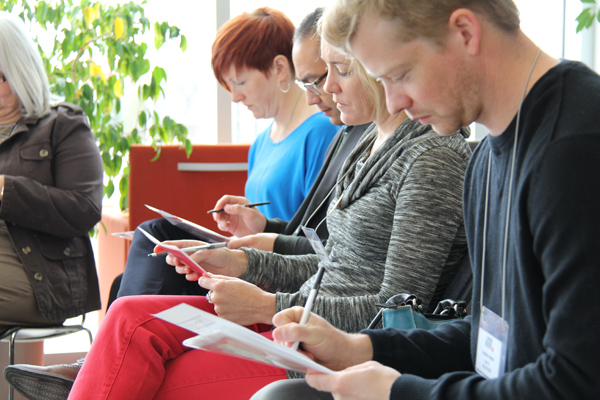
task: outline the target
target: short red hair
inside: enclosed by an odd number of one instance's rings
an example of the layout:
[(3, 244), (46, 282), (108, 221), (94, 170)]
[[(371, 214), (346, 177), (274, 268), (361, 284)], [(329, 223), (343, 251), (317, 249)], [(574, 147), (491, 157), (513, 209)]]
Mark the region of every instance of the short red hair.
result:
[(267, 7), (263, 7), (250, 12), (246, 12), (227, 21), (218, 31), (212, 47), (212, 65), (215, 76), (221, 85), (229, 91), (229, 86), (222, 76), (233, 66), (237, 69), (246, 68), (256, 69), (263, 72), (267, 78), (274, 59), (278, 54), (287, 57), (293, 77), (294, 73), (292, 58), (292, 53), (294, 26), (290, 19), (280, 11)]

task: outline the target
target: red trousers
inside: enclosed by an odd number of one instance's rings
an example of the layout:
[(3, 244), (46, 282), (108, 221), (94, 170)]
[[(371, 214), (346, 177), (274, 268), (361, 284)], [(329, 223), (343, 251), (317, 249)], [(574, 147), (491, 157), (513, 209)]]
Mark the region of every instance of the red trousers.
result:
[[(73, 386), (69, 399), (147, 399), (248, 399), (258, 390), (269, 383), (287, 377), (283, 369), (201, 350), (193, 350), (183, 346), (181, 342), (195, 334), (152, 316), (154, 314), (181, 303), (185, 303), (214, 314), (214, 307), (201, 296), (126, 296), (114, 302), (103, 322)], [(271, 339), (270, 326), (256, 325), (249, 328)]]

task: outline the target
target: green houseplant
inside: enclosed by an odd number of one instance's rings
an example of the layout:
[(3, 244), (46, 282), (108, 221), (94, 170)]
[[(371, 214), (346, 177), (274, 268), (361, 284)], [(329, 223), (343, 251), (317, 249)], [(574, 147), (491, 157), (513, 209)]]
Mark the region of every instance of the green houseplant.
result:
[(597, 10), (596, 6), (598, 3), (594, 0), (580, 0), (585, 5), (590, 5), (583, 10), (576, 19), (578, 23), (576, 30), (576, 32), (579, 32), (585, 28), (590, 28), (594, 22), (594, 20), (600, 21), (600, 10)]
[[(0, 8), (17, 14), (29, 25), (37, 40), (47, 70), (52, 92), (81, 107), (88, 117), (102, 156), (105, 172), (105, 195), (109, 198), (116, 193), (120, 193), (119, 204), (122, 210), (127, 209), (128, 175), (128, 154), (132, 144), (152, 144), (159, 157), (161, 144), (180, 142), (189, 156), (192, 146), (187, 137), (187, 128), (167, 116), (161, 117), (154, 108), (156, 101), (165, 94), (162, 85), (168, 79), (165, 70), (158, 66), (152, 66), (146, 55), (148, 45), (142, 36), (152, 30), (154, 34), (154, 46), (158, 49), (167, 41), (177, 40), (182, 51), (186, 51), (187, 43), (185, 37), (176, 26), (171, 26), (166, 22), (152, 24), (144, 15), (145, 0), (108, 6), (97, 1), (83, 0), (48, 1), (0, 0)], [(136, 87), (141, 105), (133, 128), (125, 130), (121, 114), (121, 101), (125, 87)], [(41, 44), (49, 41), (51, 45), (44, 49)]]

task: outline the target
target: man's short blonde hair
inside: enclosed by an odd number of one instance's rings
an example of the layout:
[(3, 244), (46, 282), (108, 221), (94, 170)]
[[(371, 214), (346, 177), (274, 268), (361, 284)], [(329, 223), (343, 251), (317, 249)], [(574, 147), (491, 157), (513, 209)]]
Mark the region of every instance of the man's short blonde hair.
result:
[(457, 9), (466, 8), (481, 16), (500, 29), (506, 32), (514, 32), (520, 28), (519, 12), (513, 0), (338, 0), (326, 13), (323, 19), (323, 27), (322, 34), (325, 39), (338, 47), (347, 48), (363, 15), (372, 15), (399, 21), (396, 39), (405, 42), (417, 39), (426, 39), (439, 44), (444, 42), (449, 17)]

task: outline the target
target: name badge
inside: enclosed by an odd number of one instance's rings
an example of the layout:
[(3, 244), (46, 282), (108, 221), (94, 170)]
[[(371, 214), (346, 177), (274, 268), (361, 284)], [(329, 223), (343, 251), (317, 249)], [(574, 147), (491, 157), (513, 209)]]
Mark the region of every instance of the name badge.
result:
[(330, 260), (321, 240), (315, 230), (307, 227), (301, 226), (302, 229), (313, 249), (318, 256), (321, 261), (330, 263)]
[(479, 328), (476, 353), (476, 360), (475, 369), (479, 374), (488, 379), (494, 379), (499, 377), (504, 374), (506, 365), (508, 331), (509, 327), (506, 321), (492, 311), (483, 306), (479, 323)]

